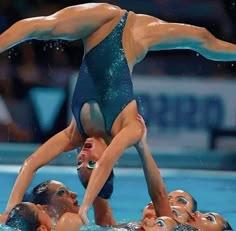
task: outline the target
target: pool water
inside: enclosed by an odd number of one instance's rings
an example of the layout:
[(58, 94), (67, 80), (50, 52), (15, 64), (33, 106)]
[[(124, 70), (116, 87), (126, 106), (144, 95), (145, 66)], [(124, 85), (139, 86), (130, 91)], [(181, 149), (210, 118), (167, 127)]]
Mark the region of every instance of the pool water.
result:
[[(236, 228), (236, 209), (235, 205), (236, 191), (236, 172), (215, 171), (189, 170), (162, 169), (161, 172), (165, 182), (168, 191), (179, 189), (185, 190), (192, 194), (196, 199), (198, 203), (198, 209), (204, 211), (211, 211), (216, 212), (224, 216), (231, 225), (234, 231)], [(113, 211), (114, 216), (118, 222), (123, 222), (139, 220), (142, 215), (142, 210), (145, 205), (150, 202), (143, 173), (141, 169), (127, 169), (115, 168), (115, 183), (113, 195), (110, 201)], [(47, 166), (38, 171), (32, 183), (33, 186), (45, 180), (53, 179), (60, 181), (68, 186), (69, 189), (78, 193), (79, 203), (82, 200), (84, 192), (83, 188), (78, 180), (76, 173), (76, 169), (72, 167), (59, 167)], [(19, 166), (0, 166), (0, 213), (4, 211), (7, 201), (16, 177), (19, 170)], [(89, 218), (91, 223), (90, 228), (85, 228), (81, 230), (101, 230), (93, 225), (94, 223), (92, 209), (89, 212)]]

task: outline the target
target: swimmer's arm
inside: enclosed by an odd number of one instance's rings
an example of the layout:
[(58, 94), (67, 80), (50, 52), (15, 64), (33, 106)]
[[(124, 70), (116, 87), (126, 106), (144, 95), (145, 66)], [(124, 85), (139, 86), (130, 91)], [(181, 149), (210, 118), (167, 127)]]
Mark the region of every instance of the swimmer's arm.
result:
[[(154, 205), (157, 217), (162, 216), (167, 216), (172, 217), (172, 213), (171, 208), (169, 204), (167, 191), (163, 180), (159, 169), (154, 160), (152, 155), (150, 151), (149, 145), (147, 143), (146, 136), (146, 132), (145, 133), (143, 137), (135, 146), (140, 156), (142, 162), (144, 173), (146, 180), (148, 188), (149, 194)], [(146, 130), (146, 127), (144, 121), (141, 116), (139, 118), (140, 122), (144, 125), (145, 129)]]
[(146, 26), (143, 32), (144, 35), (143, 40), (145, 47), (147, 47), (149, 51), (156, 50), (161, 50), (184, 49), (189, 49), (195, 51), (199, 53), (206, 58), (211, 60), (220, 61), (236, 61), (236, 45), (219, 39), (215, 37), (208, 30), (204, 28), (186, 24), (175, 23), (171, 23), (165, 22), (153, 17), (149, 17), (149, 21)]
[(66, 212), (60, 218), (56, 225), (55, 231), (78, 231), (80, 227), (84, 226), (83, 225), (83, 223), (78, 214), (77, 214)]
[(104, 226), (112, 226), (116, 225), (116, 223), (113, 215), (112, 210), (109, 204), (108, 200), (98, 197), (97, 197), (93, 203), (93, 208), (94, 212), (95, 222), (97, 225)]
[(70, 137), (73, 130), (74, 126), (76, 126), (73, 119), (68, 128), (58, 133), (51, 138), (45, 143), (41, 146), (29, 157), (25, 160), (18, 175), (14, 185), (7, 205), (6, 212), (8, 212), (17, 204), (21, 202), (26, 191), (32, 180), (34, 175), (39, 168), (45, 165), (54, 159), (60, 154), (65, 151), (71, 150), (78, 146), (79, 146), (77, 142), (73, 147)]
[(0, 224), (3, 223), (5, 223), (7, 219), (8, 215), (8, 213), (3, 213), (5, 214), (0, 214)]
[(120, 9), (111, 5), (103, 3), (90, 3), (88, 4), (82, 4), (80, 5), (67, 7), (49, 16), (35, 17), (23, 19), (13, 24), (13, 25), (0, 35), (0, 52), (3, 52), (8, 49), (16, 45), (25, 41), (33, 39), (44, 40), (59, 39), (68, 40), (72, 40), (85, 38), (114, 17)]
[(101, 189), (105, 182), (108, 178), (111, 171), (116, 162), (122, 154), (126, 148), (137, 143), (141, 139), (143, 132), (143, 128), (138, 121), (134, 121), (127, 126), (122, 129), (112, 140), (110, 144), (106, 149), (97, 163), (97, 167), (93, 170), (87, 187), (83, 201), (79, 211), (81, 218), (85, 224), (88, 222), (87, 216), (87, 212), (90, 206), (93, 202)]

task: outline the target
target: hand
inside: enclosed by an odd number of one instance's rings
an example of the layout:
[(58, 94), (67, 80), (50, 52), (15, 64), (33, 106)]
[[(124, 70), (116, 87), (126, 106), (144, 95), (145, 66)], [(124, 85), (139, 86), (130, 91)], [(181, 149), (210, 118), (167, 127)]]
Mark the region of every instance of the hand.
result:
[(8, 217), (9, 213), (2, 213), (4, 214), (0, 214), (0, 223), (5, 223)]
[(78, 213), (83, 223), (84, 224), (88, 224), (89, 222), (87, 215), (87, 212), (88, 208), (82, 205), (81, 206), (79, 210), (79, 213)]
[(143, 135), (142, 137), (135, 145), (136, 148), (142, 148), (146, 143), (147, 128), (146, 127), (145, 122), (142, 116), (140, 114), (139, 116), (138, 114), (137, 119), (142, 125), (144, 129)]
[(137, 119), (143, 126), (144, 127), (144, 131), (142, 139), (146, 139), (147, 131), (146, 125), (144, 120), (142, 116), (139, 114), (138, 113)]

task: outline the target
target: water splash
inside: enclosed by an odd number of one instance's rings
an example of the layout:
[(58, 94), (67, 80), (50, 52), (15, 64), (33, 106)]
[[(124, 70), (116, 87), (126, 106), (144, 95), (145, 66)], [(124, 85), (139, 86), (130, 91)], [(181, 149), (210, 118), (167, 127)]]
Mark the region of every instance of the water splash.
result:
[(232, 2), (230, 8), (228, 9), (233, 10), (235, 8), (236, 4), (236, 2)]
[(44, 46), (43, 45), (43, 50), (46, 51), (49, 49), (54, 49), (54, 47), (57, 51), (64, 52), (66, 45), (67, 47), (68, 42), (63, 40), (58, 40), (54, 41), (50, 41), (46, 42)]
[(0, 230), (3, 231), (15, 231), (15, 229), (9, 227), (3, 224), (0, 224)]
[(14, 48), (11, 48), (8, 53), (8, 59), (10, 59), (17, 56), (18, 54)]

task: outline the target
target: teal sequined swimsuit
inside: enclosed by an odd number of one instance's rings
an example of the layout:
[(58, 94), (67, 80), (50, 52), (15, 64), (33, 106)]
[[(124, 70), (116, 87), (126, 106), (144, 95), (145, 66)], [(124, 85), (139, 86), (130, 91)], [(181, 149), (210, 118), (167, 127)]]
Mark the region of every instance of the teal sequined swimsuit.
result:
[(110, 134), (113, 123), (121, 111), (134, 99), (133, 92), (133, 86), (129, 69), (122, 43), (123, 30), (125, 26), (128, 15), (127, 11), (119, 22), (108, 36), (86, 54), (83, 60), (79, 73), (72, 100), (72, 111), (76, 121), (78, 128), (82, 135), (87, 136), (84, 131), (80, 119), (80, 112), (83, 105), (90, 100), (96, 101), (99, 105), (105, 122), (105, 128), (107, 133)]

